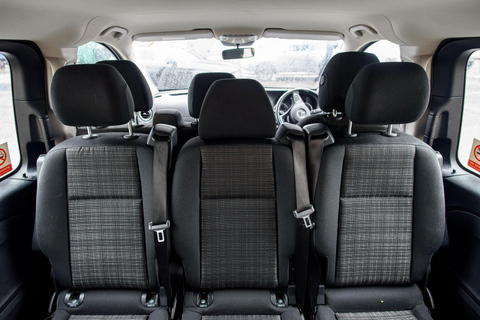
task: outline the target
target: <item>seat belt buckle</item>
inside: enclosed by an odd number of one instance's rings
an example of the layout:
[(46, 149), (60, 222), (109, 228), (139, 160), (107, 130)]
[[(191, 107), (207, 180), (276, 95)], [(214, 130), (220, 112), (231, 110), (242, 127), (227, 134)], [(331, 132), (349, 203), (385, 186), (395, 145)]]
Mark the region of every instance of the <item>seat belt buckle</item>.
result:
[(153, 222), (149, 222), (148, 229), (155, 232), (157, 236), (157, 240), (160, 244), (161, 243), (165, 241), (165, 237), (164, 232), (166, 229), (170, 228), (170, 222), (168, 219), (165, 224), (155, 225), (153, 225)]
[(313, 229), (315, 224), (311, 221), (311, 217), (310, 217), (315, 211), (313, 205), (310, 205), (310, 208), (299, 212), (297, 210), (293, 211), (293, 213), (294, 217), (298, 219), (302, 218), (304, 222), (304, 227), (308, 229)]

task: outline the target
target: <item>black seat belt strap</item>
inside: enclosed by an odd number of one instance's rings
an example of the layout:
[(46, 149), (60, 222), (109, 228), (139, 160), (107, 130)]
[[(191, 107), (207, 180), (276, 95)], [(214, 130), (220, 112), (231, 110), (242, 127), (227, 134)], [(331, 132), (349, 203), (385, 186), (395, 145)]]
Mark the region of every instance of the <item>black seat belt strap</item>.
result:
[(167, 176), (170, 166), (172, 149), (176, 142), (176, 128), (172, 126), (161, 124), (157, 124), (152, 129), (148, 138), (148, 144), (152, 146), (154, 150), (153, 163), (153, 205), (152, 220), (149, 224), (149, 230), (155, 232), (155, 247), (160, 281), (165, 290), (167, 298), (167, 305), (172, 307), (172, 293), (169, 272), (169, 232), (170, 222), (168, 219), (168, 195)]

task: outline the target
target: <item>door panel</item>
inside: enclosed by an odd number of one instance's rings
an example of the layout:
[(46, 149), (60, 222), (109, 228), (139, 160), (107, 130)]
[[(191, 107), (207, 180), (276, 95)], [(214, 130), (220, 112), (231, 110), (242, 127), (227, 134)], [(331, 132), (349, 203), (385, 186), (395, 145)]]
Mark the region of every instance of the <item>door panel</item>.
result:
[[(20, 166), (0, 179), (0, 319), (44, 319), (47, 315), (48, 303), (53, 291), (48, 260), (40, 253), (32, 251), (32, 240), (35, 215), (36, 189), (36, 160), (40, 154), (45, 153), (54, 144), (47, 113), (46, 87), (44, 59), (39, 49), (34, 43), (26, 41), (0, 41), (0, 52), (7, 60), (9, 65), (12, 96), (0, 102), (4, 108), (0, 108), (0, 120), (5, 112), (7, 100), (9, 109), (13, 100), (14, 126), (10, 125), (9, 130), (3, 130), (3, 138), (12, 143), (18, 139)], [(16, 130), (15, 139), (5, 137)]]
[[(477, 117), (476, 112), (468, 114), (464, 112), (465, 98), (465, 82), (467, 69), (471, 66), (467, 64), (471, 54), (480, 48), (480, 38), (469, 38), (467, 39), (453, 39), (445, 40), (438, 48), (433, 60), (433, 67), (431, 108), (426, 133), (425, 140), (437, 150), (441, 152), (444, 159), (444, 178), (448, 240), (445, 244), (434, 256), (432, 262), (432, 273), (429, 284), (435, 302), (434, 319), (480, 319), (480, 176), (468, 171), (459, 163), (457, 155), (461, 131), (468, 127), (462, 127), (463, 116), (470, 123), (480, 121)], [(469, 108), (480, 108), (480, 98), (479, 101), (468, 100)], [(475, 96), (480, 92), (475, 91)], [(472, 128), (467, 128), (471, 132)]]

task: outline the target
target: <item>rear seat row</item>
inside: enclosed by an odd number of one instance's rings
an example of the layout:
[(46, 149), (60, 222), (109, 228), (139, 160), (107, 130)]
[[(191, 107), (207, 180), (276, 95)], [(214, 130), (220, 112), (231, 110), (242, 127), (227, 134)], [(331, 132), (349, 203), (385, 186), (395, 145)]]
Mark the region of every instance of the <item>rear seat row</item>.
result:
[[(419, 284), (426, 274), (430, 259), (442, 242), (444, 231), (444, 205), (442, 179), (435, 152), (418, 139), (402, 133), (368, 131), (348, 136), (336, 135), (334, 143), (321, 147), (324, 136), (307, 135), (300, 127), (286, 125), (277, 132), (271, 104), (263, 87), (257, 81), (244, 79), (225, 79), (214, 82), (203, 101), (198, 123), (199, 136), (188, 141), (182, 148), (176, 161), (171, 188), (158, 176), (169, 167), (163, 136), (170, 136), (171, 132), (158, 131), (150, 136), (155, 148), (147, 145), (148, 135), (139, 134), (134, 138), (116, 132), (69, 139), (56, 146), (46, 156), (38, 180), (36, 228), (41, 249), (50, 260), (58, 290), (54, 319), (165, 319), (181, 315), (182, 319), (224, 320), (300, 319), (304, 316), (325, 319), (431, 319)], [(363, 68), (355, 78), (346, 96), (345, 111), (352, 123), (382, 126), (416, 121), (424, 113), (429, 97), (428, 80), (422, 68), (412, 63), (373, 63)], [(102, 126), (128, 123), (134, 111), (134, 102), (128, 85), (112, 65), (63, 66), (54, 76), (51, 89), (52, 107), (60, 121), (71, 126)], [(168, 218), (164, 233), (157, 234), (151, 231), (160, 208), (167, 208)], [(303, 210), (299, 204), (305, 201), (307, 162), (310, 182), (314, 212)], [(310, 229), (304, 228), (307, 216), (316, 224)]]

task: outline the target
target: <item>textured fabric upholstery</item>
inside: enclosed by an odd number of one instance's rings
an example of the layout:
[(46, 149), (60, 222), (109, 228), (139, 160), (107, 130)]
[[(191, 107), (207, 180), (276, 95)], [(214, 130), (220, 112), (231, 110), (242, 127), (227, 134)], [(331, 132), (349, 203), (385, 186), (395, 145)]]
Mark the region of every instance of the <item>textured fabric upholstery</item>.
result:
[[(334, 286), (336, 283), (339, 248), (341, 241), (339, 237), (341, 207), (345, 193), (345, 165), (350, 165), (345, 161), (347, 151), (364, 145), (380, 148), (390, 145), (393, 149), (399, 148), (396, 156), (406, 158), (408, 148), (414, 148), (413, 163), (413, 179), (408, 191), (408, 167), (393, 163), (392, 167), (384, 168), (382, 162), (393, 162), (393, 157), (375, 155), (370, 161), (375, 161), (350, 174), (358, 174), (358, 177), (352, 176), (353, 182), (350, 189), (351, 201), (355, 200), (363, 191), (376, 192), (381, 195), (396, 198), (389, 210), (382, 201), (381, 206), (376, 209), (365, 203), (362, 210), (351, 211), (362, 216), (372, 214), (373, 219), (384, 218), (395, 218), (394, 222), (397, 226), (395, 232), (400, 231), (399, 227), (406, 224), (407, 214), (402, 214), (395, 210), (394, 216), (389, 216), (389, 212), (400, 202), (405, 201), (407, 209), (411, 210), (411, 229), (402, 236), (395, 234), (394, 237), (404, 237), (411, 232), (411, 244), (408, 283), (419, 281), (426, 272), (431, 256), (441, 244), (444, 231), (444, 201), (442, 179), (439, 165), (434, 163), (436, 156), (434, 151), (420, 140), (405, 134), (400, 134), (394, 138), (384, 136), (379, 133), (361, 133), (355, 138), (340, 138), (332, 145), (325, 148), (322, 160), (314, 203), (316, 210), (315, 219), (317, 224), (314, 230), (316, 247), (319, 256), (326, 260), (326, 286)], [(355, 244), (358, 250), (375, 250), (374, 242), (368, 242), (364, 240)], [(366, 179), (369, 175), (370, 182), (366, 189), (359, 188)], [(386, 224), (382, 228), (385, 236), (391, 235)], [(404, 251), (403, 247), (395, 245), (395, 250)], [(381, 182), (387, 177), (391, 179), (389, 183)], [(371, 257), (373, 253), (366, 253), (365, 257)], [(368, 240), (374, 240), (373, 234)], [(411, 204), (406, 203), (410, 197)], [(401, 174), (398, 169), (404, 170)], [(360, 236), (361, 232), (354, 235)], [(408, 242), (402, 239), (402, 243)], [(386, 215), (384, 209), (388, 210)], [(412, 196), (407, 196), (412, 192)]]
[(134, 101), (129, 87), (122, 76), (113, 66), (99, 64), (97, 65), (72, 65), (63, 67), (57, 70), (53, 77), (51, 87), (51, 98), (53, 111), (57, 117), (63, 124), (71, 126), (102, 126), (119, 125), (127, 123), (133, 117), (134, 107)]
[(105, 146), (91, 147), (69, 148), (66, 153), (67, 163), (67, 180), (70, 238), (70, 254), (73, 285), (77, 288), (148, 288), (145, 260), (142, 201), (136, 151), (135, 147)]
[(195, 298), (195, 294), (191, 291), (186, 293), (184, 301), (184, 312), (181, 319), (200, 319), (204, 316), (218, 316), (231, 315), (236, 316), (240, 315), (244, 316), (255, 315), (279, 315), (282, 320), (294, 320), (300, 318), (300, 313), (294, 306), (278, 307), (271, 303), (272, 290), (246, 289), (222, 289), (220, 290), (212, 290), (208, 292), (213, 296), (213, 301), (211, 305), (207, 307), (199, 307), (194, 304)]
[(267, 138), (273, 138), (275, 135), (276, 125), (272, 106), (267, 94), (261, 84), (255, 80), (247, 79), (225, 79), (216, 81), (210, 88), (205, 98), (200, 115), (199, 124), (199, 135), (202, 140), (224, 139)]
[[(172, 243), (182, 262), (188, 287), (184, 301), (182, 318), (186, 320), (215, 319), (258, 319), (297, 320), (301, 318), (298, 309), (290, 306), (278, 307), (272, 303), (272, 289), (285, 290), (289, 282), (289, 268), (295, 244), (296, 221), (292, 214), (295, 209), (295, 199), (292, 150), (270, 138), (275, 135), (275, 121), (271, 104), (262, 86), (254, 80), (238, 79), (217, 80), (209, 90), (202, 107), (199, 122), (199, 136), (187, 142), (180, 152), (175, 170), (172, 188)], [(195, 303), (197, 291), (206, 292), (212, 297), (211, 304), (201, 308)]]
[[(168, 316), (167, 310), (161, 307), (149, 308), (140, 301), (145, 290), (158, 291), (158, 283), (152, 232), (148, 232), (148, 222), (152, 220), (152, 181), (153, 151), (147, 144), (147, 135), (140, 134), (134, 139), (124, 139), (123, 133), (104, 133), (93, 139), (76, 137), (63, 141), (47, 153), (38, 181), (36, 224), (40, 248), (50, 260), (55, 280), (64, 291), (59, 293), (54, 320), (79, 319), (117, 320), (134, 319), (167, 320)], [(65, 117), (66, 124), (91, 125), (100, 124), (102, 117), (125, 122), (129, 121), (133, 113), (133, 100), (127, 85), (119, 73), (112, 66), (100, 64), (59, 69), (56, 73), (52, 90), (52, 99)], [(83, 300), (76, 308), (69, 307), (65, 297), (72, 289), (82, 294)]]
[(201, 147), (202, 163), (201, 192), (201, 250), (202, 288), (274, 288), (278, 285), (277, 268), (277, 244), (275, 198), (275, 186), (271, 145), (243, 145), (210, 145)]
[(412, 311), (408, 310), (409, 311), (396, 311), (376, 312), (354, 313), (337, 313), (336, 316), (338, 320), (397, 320), (418, 320), (415, 316)]
[(410, 282), (411, 247), (412, 237), (413, 169), (415, 150), (414, 146), (404, 145), (348, 145), (345, 150), (342, 182), (340, 196), (340, 206), (336, 279), (335, 284), (343, 286), (358, 285), (382, 285), (401, 284)]
[(219, 316), (204, 316), (203, 315), (202, 320), (230, 320), (228, 319), (235, 320), (281, 320), (281, 317), (278, 315), (232, 315), (224, 316), (226, 315), (221, 315)]
[(381, 125), (390, 124), (403, 124), (413, 122), (419, 119), (424, 113), (428, 105), (430, 93), (430, 87), (428, 78), (424, 69), (419, 65), (414, 63), (400, 62), (390, 62), (388, 63), (375, 63), (365, 66), (358, 74), (353, 81), (348, 91), (345, 103), (345, 110), (349, 119), (353, 122), (359, 124)]
[(71, 320), (147, 320), (149, 316), (145, 315), (73, 315), (68, 318)]
[[(201, 150), (204, 146), (223, 145), (228, 141), (208, 142), (203, 141), (197, 137), (187, 142), (179, 154), (172, 186), (172, 224), (171, 229), (173, 250), (178, 254), (183, 263), (187, 284), (193, 288), (201, 288), (201, 232), (200, 228), (202, 215), (201, 210), (201, 193), (202, 159)], [(284, 288), (289, 282), (289, 261), (294, 251), (295, 243), (295, 230), (296, 220), (291, 213), (295, 210), (295, 190), (291, 187), (294, 183), (292, 155), (290, 148), (269, 139), (255, 140), (247, 139), (245, 140), (235, 140), (231, 143), (251, 145), (254, 143), (271, 144), (273, 161), (275, 190), (276, 234), (280, 235), (276, 241), (278, 245), (277, 252), (277, 260), (278, 286)], [(254, 184), (261, 181), (255, 177), (255, 182), (251, 183), (250, 187), (254, 188)], [(255, 168), (256, 163), (250, 165)], [(238, 216), (239, 222), (242, 216)], [(241, 220), (242, 225), (246, 222)]]
[(335, 109), (339, 112), (344, 112), (345, 108), (345, 99), (351, 83), (360, 70), (365, 66), (372, 63), (379, 62), (378, 58), (374, 54), (363, 52), (342, 52), (333, 56), (329, 61), (323, 71), (321, 77), (319, 84), (319, 108), (326, 112), (330, 112)]
[(153, 105), (153, 100), (152, 93), (148, 84), (140, 69), (138, 67), (134, 62), (127, 60), (110, 60), (106, 61), (101, 61), (96, 64), (104, 64), (113, 66), (122, 76), (128, 85), (133, 97), (134, 103), (134, 111), (147, 111), (151, 109)]
[[(388, 137), (377, 132), (361, 132), (355, 137), (338, 137), (334, 144), (327, 146), (323, 153), (314, 204), (316, 208), (314, 236), (315, 248), (323, 266), (326, 304), (317, 307), (316, 320), (391, 319), (411, 319), (432, 320), (429, 312), (423, 301), (422, 293), (416, 284), (426, 273), (429, 261), (442, 242), (444, 231), (444, 202), (441, 170), (439, 165), (434, 163), (436, 156), (434, 151), (426, 144), (412, 136), (401, 133), (394, 137)], [(346, 101), (346, 115), (355, 123), (371, 125), (397, 124), (416, 120), (424, 112), (428, 99), (429, 87), (425, 72), (420, 66), (409, 63), (372, 63), (363, 68), (350, 86)]]
[(221, 79), (230, 79), (235, 78), (233, 74), (229, 73), (217, 72), (219, 73), (200, 73), (194, 76), (190, 84), (188, 92), (188, 104), (189, 114), (194, 118), (199, 118), (201, 109), (206, 95), (209, 89), (214, 82)]

